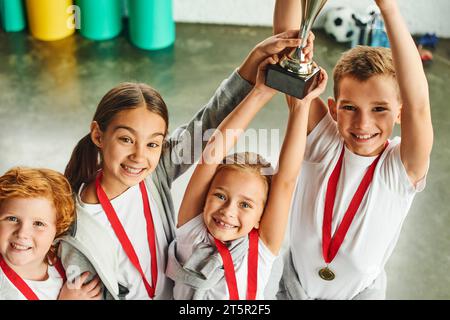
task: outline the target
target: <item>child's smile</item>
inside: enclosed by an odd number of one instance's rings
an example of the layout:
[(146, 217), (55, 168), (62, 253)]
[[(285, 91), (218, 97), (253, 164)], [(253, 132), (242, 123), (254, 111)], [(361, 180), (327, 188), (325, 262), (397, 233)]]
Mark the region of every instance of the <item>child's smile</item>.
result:
[(239, 227), (226, 222), (219, 218), (214, 217), (211, 219), (213, 219), (215, 223), (218, 228), (227, 230), (228, 229), (233, 229)]
[(215, 177), (208, 193), (203, 213), (205, 224), (212, 235), (217, 239), (223, 241), (228, 241), (236, 239), (246, 235), (254, 228), (258, 227), (261, 216), (263, 212), (265, 199), (267, 192), (264, 182), (259, 176), (253, 173), (227, 168), (218, 172)]
[(132, 177), (136, 177), (140, 175), (143, 171), (147, 169), (146, 167), (142, 168), (138, 168), (130, 166), (123, 164), (121, 164), (122, 169), (124, 170), (124, 174)]
[(13, 251), (22, 252), (27, 251), (31, 249), (32, 249), (32, 245), (25, 244), (21, 244), (18, 242), (12, 242), (10, 243), (12, 250)]
[(54, 238), (56, 234), (56, 210), (51, 202), (44, 198), (12, 198), (3, 202), (0, 208), (0, 253), (10, 266), (14, 269), (25, 271), (32, 271), (47, 261), (46, 257)]
[(355, 140), (356, 140), (363, 143), (364, 142), (369, 141), (369, 140), (374, 138), (379, 135), (377, 134), (379, 133), (371, 134), (361, 134), (351, 133)]
[(102, 185), (108, 195), (114, 197), (120, 194), (130, 187), (135, 185), (146, 178), (157, 166), (162, 151), (162, 147), (166, 131), (166, 124), (162, 117), (154, 113), (149, 111), (144, 107), (139, 107), (134, 109), (126, 110), (119, 112), (111, 122), (105, 132), (101, 132), (98, 127), (94, 125), (93, 140), (101, 150), (103, 162), (103, 174)]
[(385, 142), (388, 140), (393, 130), (395, 123), (399, 121), (400, 109), (400, 104), (398, 96), (398, 89), (394, 79), (387, 76), (373, 76), (364, 82), (348, 76), (341, 80), (339, 88), (339, 96), (337, 102), (329, 101), (330, 111), (334, 119), (337, 121), (339, 132), (343, 138), (348, 149), (354, 153), (363, 156), (374, 156), (378, 154), (383, 150)]

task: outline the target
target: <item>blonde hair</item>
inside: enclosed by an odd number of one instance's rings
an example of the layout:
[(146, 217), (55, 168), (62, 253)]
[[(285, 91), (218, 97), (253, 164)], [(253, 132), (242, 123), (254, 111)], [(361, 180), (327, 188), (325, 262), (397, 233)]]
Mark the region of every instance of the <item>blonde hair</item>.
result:
[(213, 178), (222, 170), (227, 169), (231, 169), (246, 172), (252, 173), (257, 175), (261, 178), (265, 185), (266, 189), (266, 196), (270, 189), (271, 181), (274, 171), (270, 163), (264, 159), (261, 155), (251, 152), (244, 152), (240, 153), (235, 153), (228, 156), (224, 158), (222, 162), (217, 168)]
[(337, 99), (339, 95), (339, 87), (341, 80), (345, 77), (349, 76), (361, 81), (365, 81), (376, 75), (382, 75), (391, 76), (395, 81), (396, 77), (396, 74), (393, 62), (391, 50), (387, 48), (381, 47), (358, 46), (345, 52), (339, 60), (333, 70), (334, 90), (335, 99)]
[[(53, 204), (56, 211), (56, 237), (63, 235), (69, 228), (75, 218), (75, 206), (70, 185), (66, 178), (61, 174), (55, 171), (48, 169), (39, 169), (19, 167), (15, 167), (6, 172), (0, 179), (0, 207), (4, 201), (16, 198), (36, 198), (41, 197), (47, 199)], [(56, 249), (52, 247), (49, 252), (50, 256), (54, 255)]]

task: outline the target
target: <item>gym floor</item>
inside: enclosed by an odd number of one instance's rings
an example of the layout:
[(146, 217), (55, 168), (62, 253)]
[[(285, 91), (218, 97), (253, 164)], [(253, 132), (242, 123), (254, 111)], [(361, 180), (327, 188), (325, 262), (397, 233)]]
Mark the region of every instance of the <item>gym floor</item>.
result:
[[(73, 148), (80, 138), (87, 133), (97, 104), (105, 93), (120, 82), (135, 81), (148, 83), (159, 91), (169, 107), (171, 130), (190, 119), (193, 114), (208, 101), (217, 87), (241, 62), (254, 45), (271, 34), (271, 28), (242, 27), (189, 24), (177, 24), (177, 39), (173, 47), (157, 52), (146, 52), (133, 47), (127, 39), (126, 31), (118, 38), (102, 42), (92, 42), (77, 35), (55, 42), (42, 42), (35, 40), (26, 32), (6, 33), (0, 30), (0, 175), (13, 166), (47, 167), (63, 172)], [(441, 39), (434, 53), (434, 61), (425, 68), (429, 82), (435, 139), (426, 189), (416, 196), (397, 245), (386, 267), (388, 278), (387, 299), (450, 299), (450, 275), (448, 271), (450, 260), (450, 199), (448, 189), (450, 178), (450, 110), (447, 106), (450, 96), (450, 40)], [(279, 93), (257, 117), (251, 126), (257, 129), (280, 129), (279, 140), (283, 138), (287, 115), (283, 96)], [(348, 48), (343, 44), (337, 44), (321, 31), (316, 31), (315, 60), (330, 73), (340, 54)], [(191, 171), (174, 184), (173, 192), (176, 206), (178, 206)], [(330, 81), (324, 99), (332, 94), (332, 85)], [(400, 132), (398, 127), (395, 134)]]

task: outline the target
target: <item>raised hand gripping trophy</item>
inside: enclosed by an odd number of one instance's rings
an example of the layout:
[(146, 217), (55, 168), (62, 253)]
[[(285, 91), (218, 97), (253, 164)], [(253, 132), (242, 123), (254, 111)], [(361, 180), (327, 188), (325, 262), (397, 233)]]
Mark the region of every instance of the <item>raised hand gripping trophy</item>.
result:
[(293, 50), (286, 56), (286, 55), (280, 60), (279, 64), (271, 65), (267, 66), (266, 81), (266, 85), (277, 90), (300, 99), (304, 97), (313, 89), (317, 86), (320, 73), (320, 69), (314, 61), (305, 62), (302, 50), (306, 45), (308, 35), (317, 17), (327, 0), (301, 0), (302, 8), (302, 23), (300, 27), (300, 31), (299, 36), (302, 40), (301, 45)]

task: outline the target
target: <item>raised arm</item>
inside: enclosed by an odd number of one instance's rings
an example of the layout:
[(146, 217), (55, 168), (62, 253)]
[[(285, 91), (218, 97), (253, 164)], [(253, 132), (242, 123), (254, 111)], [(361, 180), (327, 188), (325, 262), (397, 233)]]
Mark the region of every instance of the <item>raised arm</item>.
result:
[(302, 17), (301, 12), (301, 0), (276, 0), (274, 11), (273, 22), (273, 33), (276, 34), (283, 32), (290, 29), (299, 29), (301, 22)]
[(285, 138), (280, 152), (280, 156), (277, 171), (273, 177), (267, 202), (260, 224), (259, 235), (261, 239), (273, 254), (277, 255), (283, 241), (289, 213), (292, 196), (303, 159), (305, 148), (307, 132), (308, 113), (310, 112), (311, 102), (324, 92), (328, 78), (326, 72), (322, 70), (320, 84), (302, 100), (294, 99), (296, 98), (289, 99), (289, 118)]
[(209, 140), (203, 152), (199, 163), (196, 167), (192, 175), (185, 192), (180, 208), (178, 218), (178, 227), (180, 227), (201, 213), (210, 184), (213, 177), (218, 166), (229, 151), (236, 143), (239, 137), (245, 130), (254, 117), (273, 96), (277, 91), (264, 86), (264, 79), (265, 68), (268, 63), (277, 63), (276, 58), (269, 57), (263, 62), (259, 70), (257, 82), (255, 86), (248, 95), (222, 122)]
[[(274, 35), (290, 29), (298, 29), (301, 24), (301, 0), (276, 0), (273, 21), (273, 29)], [(309, 134), (328, 112), (328, 109), (324, 102), (318, 97), (311, 102), (311, 109), (308, 118), (307, 133)], [(304, 52), (307, 60), (312, 59), (313, 55), (312, 48), (311, 46)], [(287, 96), (288, 104), (295, 103), (290, 101), (291, 97)], [(310, 37), (315, 38), (311, 31)]]
[(428, 168), (428, 164), (433, 142), (433, 133), (429, 98), (428, 85), (419, 54), (415, 44), (412, 38), (395, 0), (376, 0), (384, 19), (392, 51), (394, 64), (399, 85), (402, 102), (401, 117), (401, 136), (402, 140), (400, 148), (401, 152), (401, 158), (410, 179), (414, 184), (424, 177)]
[[(233, 72), (231, 76), (221, 84), (207, 104), (195, 114), (193, 118), (186, 124), (176, 128), (168, 140), (168, 149), (163, 153), (158, 166), (158, 172), (162, 172), (169, 187), (176, 178), (177, 178), (190, 168), (190, 166), (198, 160), (201, 154), (197, 149), (196, 132), (201, 132), (203, 136), (205, 131), (216, 128), (221, 122), (247, 95), (251, 90), (256, 81), (258, 66), (266, 59), (271, 56), (280, 52), (286, 48), (298, 46), (301, 42), (297, 38), (298, 34), (298, 30), (291, 30), (275, 36), (268, 38), (256, 45), (247, 56), (237, 70), (237, 72)], [(312, 50), (313, 37), (308, 41), (307, 50)], [(205, 148), (206, 142), (200, 141), (201, 145), (201, 151)]]

